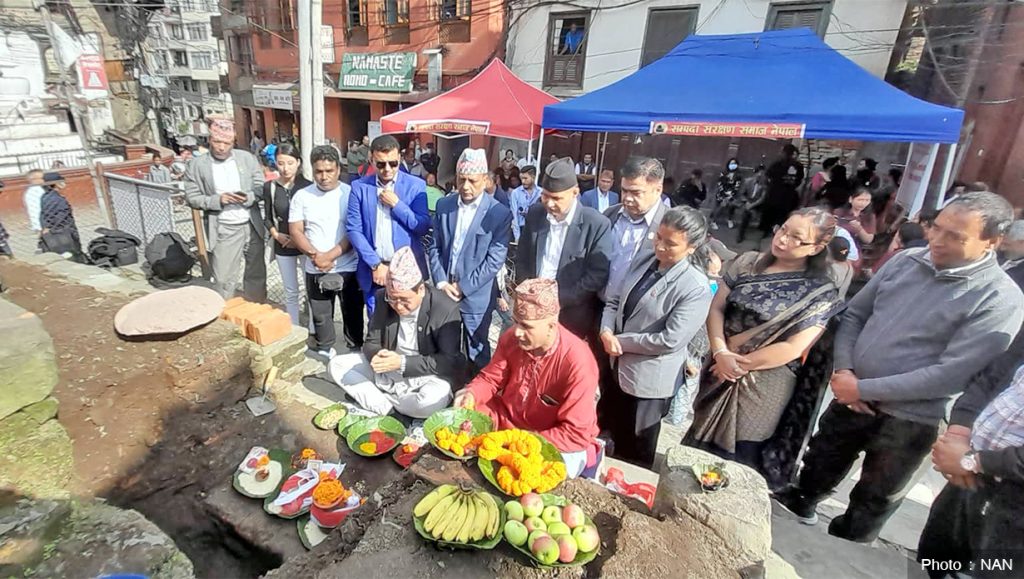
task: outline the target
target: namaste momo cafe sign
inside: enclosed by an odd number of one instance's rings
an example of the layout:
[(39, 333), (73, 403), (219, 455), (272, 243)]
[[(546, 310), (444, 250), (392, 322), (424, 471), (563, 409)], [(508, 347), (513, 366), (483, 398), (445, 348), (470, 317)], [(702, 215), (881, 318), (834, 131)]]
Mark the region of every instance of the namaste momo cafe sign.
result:
[(701, 122), (652, 121), (650, 125), (650, 134), (660, 135), (689, 136), (742, 137), (785, 138), (803, 138), (806, 125), (794, 123), (737, 123)]
[(394, 52), (392, 53), (344, 53), (343, 57), (339, 85), (340, 90), (378, 91), (383, 92), (410, 92), (416, 64), (416, 52)]

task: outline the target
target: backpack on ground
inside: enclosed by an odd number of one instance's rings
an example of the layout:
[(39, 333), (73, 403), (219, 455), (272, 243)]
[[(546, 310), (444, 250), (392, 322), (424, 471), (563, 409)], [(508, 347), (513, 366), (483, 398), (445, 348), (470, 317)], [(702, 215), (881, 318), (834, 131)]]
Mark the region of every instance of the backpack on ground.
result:
[(146, 268), (149, 281), (153, 286), (166, 288), (177, 287), (189, 284), (192, 279), (191, 270), (197, 261), (186, 242), (178, 233), (170, 232), (164, 232), (156, 235), (146, 246), (145, 250)]
[(91, 241), (88, 246), (88, 254), (90, 262), (94, 265), (105, 268), (114, 267), (121, 267), (137, 263), (138, 259), (137, 247), (142, 243), (140, 239), (127, 232), (105, 228), (97, 228), (96, 232), (102, 235)]

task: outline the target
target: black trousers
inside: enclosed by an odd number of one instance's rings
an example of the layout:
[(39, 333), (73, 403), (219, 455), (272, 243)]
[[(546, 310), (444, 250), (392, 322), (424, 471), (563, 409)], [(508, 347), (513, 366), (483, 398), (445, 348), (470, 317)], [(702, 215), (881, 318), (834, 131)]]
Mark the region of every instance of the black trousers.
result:
[(901, 504), (917, 471), (937, 438), (938, 426), (913, 422), (878, 413), (873, 416), (854, 412), (844, 405), (833, 401), (820, 420), (818, 433), (810, 440), (796, 490), (807, 503), (816, 504), (828, 496), (847, 475), (861, 452), (865, 454), (861, 476), (851, 493), (847, 512), (833, 520), (829, 527), (830, 534), (853, 541), (870, 542), (876, 538), (884, 524)]
[(342, 272), (344, 283), (341, 291), (322, 291), (317, 280), (325, 274), (311, 274), (307, 272), (305, 280), (311, 315), (313, 322), (316, 346), (318, 350), (330, 350), (336, 343), (336, 333), (334, 325), (334, 298), (339, 300), (347, 349), (359, 349), (363, 346), (364, 334), (363, 309), (364, 304), (363, 295), (357, 282), (355, 272)]
[[(918, 550), (918, 560), (931, 578), (957, 577), (948, 562), (959, 562), (959, 568), (973, 577), (1020, 577), (1024, 564), (1024, 484), (1017, 482), (997, 482), (992, 479), (983, 479), (981, 487), (973, 491), (947, 484), (933, 503), (926, 525), (921, 534)], [(1012, 559), (1012, 570), (991, 568), (1004, 566), (991, 564)]]
[(605, 411), (605, 423), (601, 427), (609, 429), (614, 445), (614, 457), (647, 469), (653, 468), (662, 419), (668, 414), (673, 398), (646, 399), (636, 397), (624, 392), (617, 385), (607, 388), (602, 394)]

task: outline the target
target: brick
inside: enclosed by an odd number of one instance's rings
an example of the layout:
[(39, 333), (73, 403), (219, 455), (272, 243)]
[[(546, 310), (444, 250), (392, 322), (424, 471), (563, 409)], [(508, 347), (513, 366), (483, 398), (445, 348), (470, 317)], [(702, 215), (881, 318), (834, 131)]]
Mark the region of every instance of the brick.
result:
[(227, 315), (227, 321), (239, 326), (244, 330), (245, 326), (245, 320), (271, 309), (269, 305), (264, 304), (246, 303), (233, 308)]
[(246, 319), (245, 330), (246, 337), (260, 345), (267, 345), (288, 336), (292, 328), (290, 316), (279, 310), (273, 309), (255, 316)]

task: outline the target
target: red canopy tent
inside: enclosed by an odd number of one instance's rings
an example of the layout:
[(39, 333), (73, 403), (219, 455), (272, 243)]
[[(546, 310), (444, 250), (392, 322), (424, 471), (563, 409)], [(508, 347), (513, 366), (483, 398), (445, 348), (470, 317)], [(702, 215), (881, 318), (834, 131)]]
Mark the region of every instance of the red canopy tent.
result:
[(381, 133), (441, 133), (478, 134), (524, 140), (532, 140), (541, 136), (541, 125), (544, 107), (561, 101), (521, 80), (500, 60), (494, 59), (473, 79), (449, 91), (406, 109), (381, 118)]

